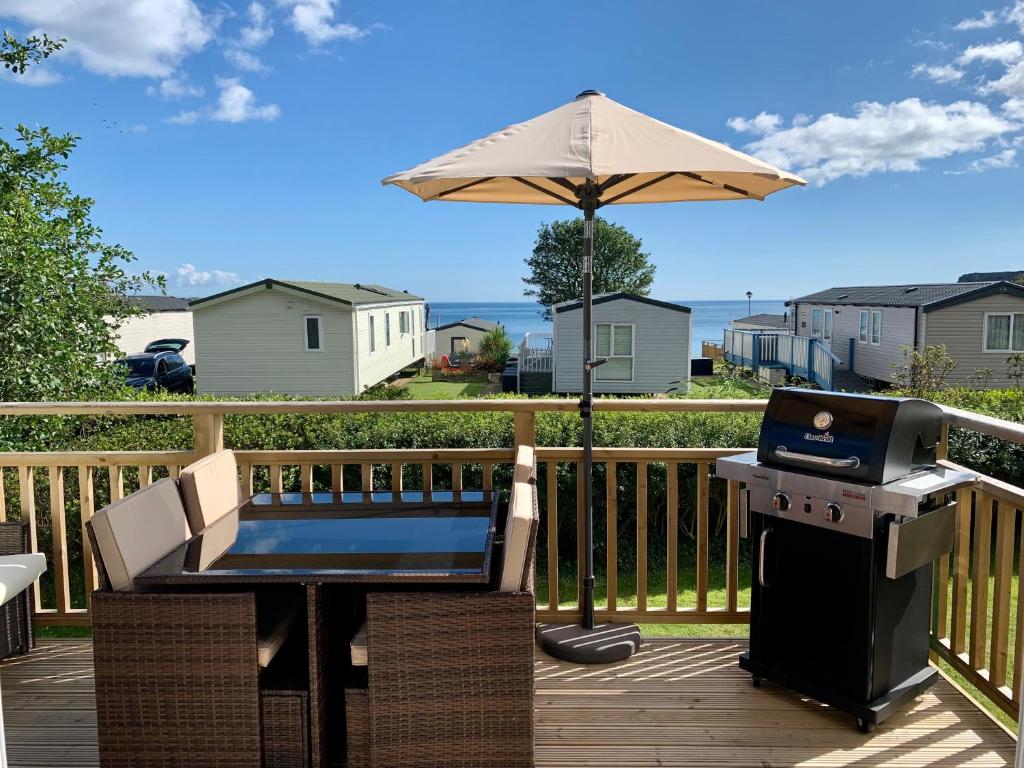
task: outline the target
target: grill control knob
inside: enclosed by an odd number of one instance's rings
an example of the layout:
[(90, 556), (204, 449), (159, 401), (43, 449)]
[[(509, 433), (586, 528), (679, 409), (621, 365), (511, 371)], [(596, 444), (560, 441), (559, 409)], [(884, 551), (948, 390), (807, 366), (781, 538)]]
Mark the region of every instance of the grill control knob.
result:
[(789, 497), (783, 493), (777, 493), (773, 498), (772, 505), (775, 510), (779, 512), (785, 512), (789, 510), (791, 505)]
[(840, 523), (842, 520), (844, 515), (842, 506), (834, 502), (830, 502), (825, 505), (825, 519), (830, 522), (835, 523)]

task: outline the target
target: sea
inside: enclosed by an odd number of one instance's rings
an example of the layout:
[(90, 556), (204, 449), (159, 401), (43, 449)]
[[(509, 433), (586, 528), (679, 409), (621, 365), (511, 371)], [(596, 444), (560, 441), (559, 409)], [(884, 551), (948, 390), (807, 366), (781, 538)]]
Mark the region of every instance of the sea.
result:
[[(474, 316), (502, 324), (515, 344), (519, 344), (528, 331), (551, 331), (551, 324), (541, 318), (542, 307), (535, 302), (430, 302), (429, 328)], [(753, 314), (783, 314), (786, 310), (784, 300), (754, 300), (749, 303), (745, 300), (731, 301), (689, 301), (682, 299), (674, 302), (691, 308), (691, 356), (700, 356), (702, 339), (721, 343), (724, 329), (728, 327), (729, 321)]]

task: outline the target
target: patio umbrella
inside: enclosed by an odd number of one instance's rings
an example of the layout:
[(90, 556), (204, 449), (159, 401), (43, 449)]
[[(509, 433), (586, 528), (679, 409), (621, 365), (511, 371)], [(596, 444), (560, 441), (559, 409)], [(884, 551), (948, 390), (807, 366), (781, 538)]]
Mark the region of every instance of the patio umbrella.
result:
[(628, 657), (639, 647), (640, 633), (634, 625), (594, 625), (594, 604), (592, 472), (592, 370), (604, 361), (595, 359), (591, 341), (593, 233), (593, 220), (596, 209), (613, 204), (727, 200), (762, 200), (773, 192), (805, 183), (801, 178), (730, 148), (629, 109), (595, 90), (587, 90), (565, 105), (527, 121), (509, 127), (408, 170), (383, 179), (383, 185), (394, 184), (427, 201), (449, 201), (565, 205), (583, 210), (585, 224), (582, 259), (583, 379), (579, 409), (583, 421), (584, 553), (580, 624), (539, 625), (537, 638), (548, 654), (581, 663), (616, 661)]

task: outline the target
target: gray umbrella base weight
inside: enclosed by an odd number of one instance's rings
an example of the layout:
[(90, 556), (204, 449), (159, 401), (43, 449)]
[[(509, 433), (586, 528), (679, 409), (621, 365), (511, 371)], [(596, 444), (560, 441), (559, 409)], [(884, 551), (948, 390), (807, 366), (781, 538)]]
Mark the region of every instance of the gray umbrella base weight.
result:
[(641, 635), (637, 626), (632, 624), (599, 624), (588, 630), (578, 624), (566, 624), (544, 623), (536, 626), (536, 639), (542, 650), (550, 656), (566, 661), (579, 664), (606, 664), (625, 660), (639, 650), (641, 643)]

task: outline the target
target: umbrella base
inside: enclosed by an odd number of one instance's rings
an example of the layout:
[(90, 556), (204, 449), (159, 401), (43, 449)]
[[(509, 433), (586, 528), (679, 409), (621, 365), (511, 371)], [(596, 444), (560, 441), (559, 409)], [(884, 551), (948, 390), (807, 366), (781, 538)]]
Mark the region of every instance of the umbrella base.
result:
[(641, 635), (637, 626), (632, 624), (599, 624), (588, 630), (577, 624), (563, 624), (547, 623), (538, 625), (536, 629), (536, 639), (542, 650), (552, 657), (578, 664), (603, 664), (621, 661), (630, 658), (641, 646)]

